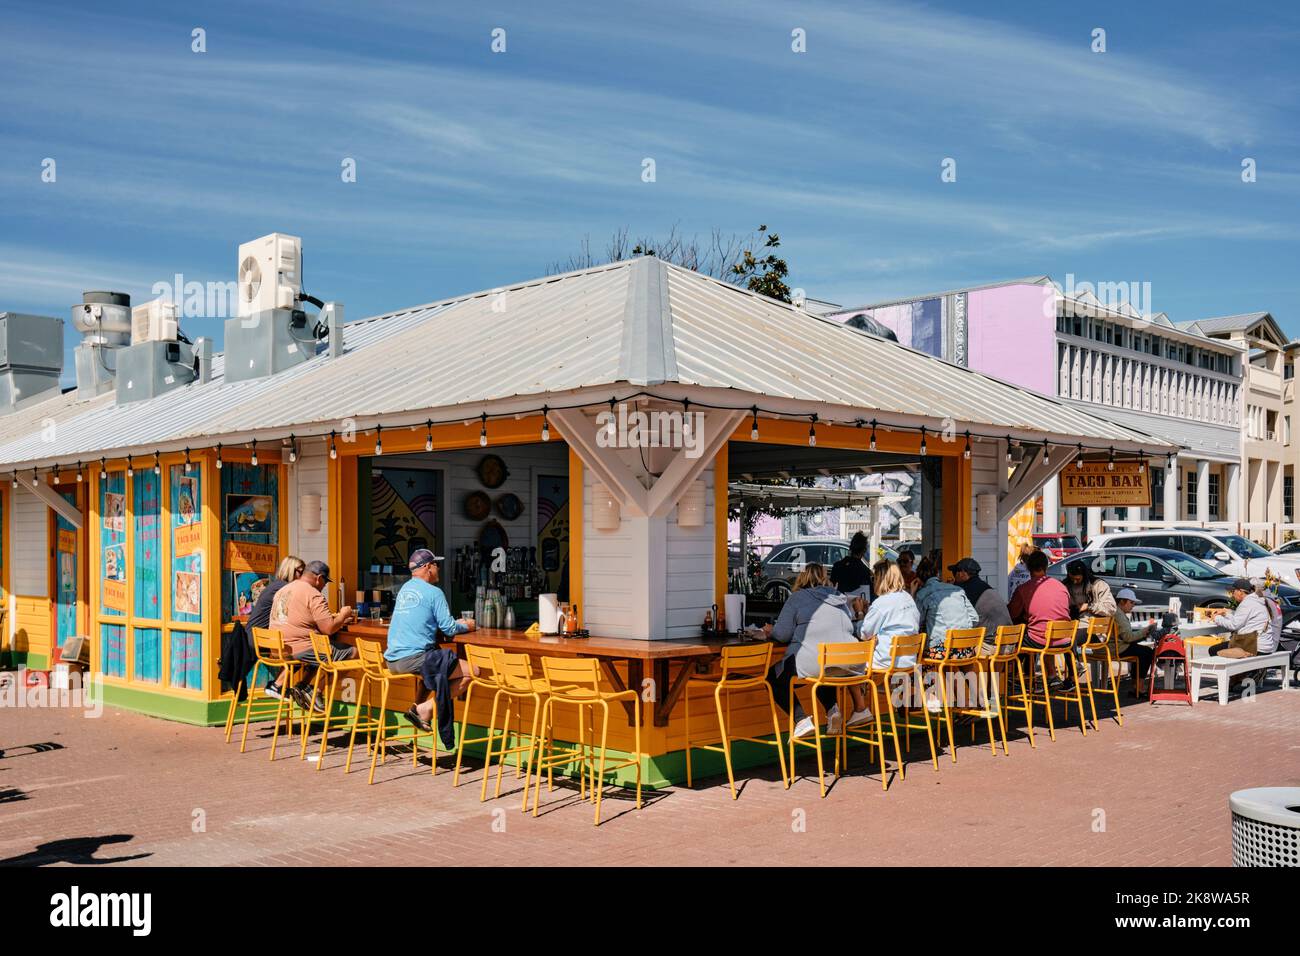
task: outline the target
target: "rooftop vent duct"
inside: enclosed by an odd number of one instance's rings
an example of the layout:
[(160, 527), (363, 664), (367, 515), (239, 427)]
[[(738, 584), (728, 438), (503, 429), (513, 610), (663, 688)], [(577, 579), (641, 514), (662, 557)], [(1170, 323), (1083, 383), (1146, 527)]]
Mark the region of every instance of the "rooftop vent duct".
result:
[(301, 308), (302, 303), (310, 303), (324, 313), (332, 306), (301, 292), (302, 255), (301, 238), (275, 233), (239, 246), (238, 283), (239, 314), (224, 324), (224, 376), (226, 381), (241, 381), (265, 377), (297, 366), (316, 356), (320, 339), (328, 337), (328, 316), (313, 317)]
[(19, 404), (49, 393), (57, 394), (62, 366), (63, 342), (63, 321), (54, 317), (0, 311), (0, 415), (15, 409)]
[(75, 350), (75, 361), (78, 392), (90, 398), (113, 388), (117, 364), (117, 350), (130, 344), (132, 333), (132, 315), (129, 294), (106, 291), (88, 291), (83, 294), (83, 303), (72, 307), (71, 314), (73, 325), (82, 335), (82, 341)]
[(132, 345), (119, 349), (116, 368), (116, 397), (119, 404), (152, 398), (194, 381), (198, 374), (193, 346), (179, 332), (176, 305), (162, 298), (134, 308), (132, 315)]

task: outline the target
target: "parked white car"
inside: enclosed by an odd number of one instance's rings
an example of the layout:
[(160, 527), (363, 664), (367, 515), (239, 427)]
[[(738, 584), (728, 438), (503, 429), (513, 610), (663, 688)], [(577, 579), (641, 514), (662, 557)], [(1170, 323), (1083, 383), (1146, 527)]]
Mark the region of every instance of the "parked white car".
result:
[(1111, 546), (1166, 548), (1184, 552), (1227, 573), (1249, 578), (1263, 577), (1270, 571), (1285, 584), (1300, 588), (1300, 553), (1288, 554), (1273, 553), (1240, 535), (1196, 528), (1170, 528), (1099, 534), (1089, 541), (1086, 551), (1095, 551)]

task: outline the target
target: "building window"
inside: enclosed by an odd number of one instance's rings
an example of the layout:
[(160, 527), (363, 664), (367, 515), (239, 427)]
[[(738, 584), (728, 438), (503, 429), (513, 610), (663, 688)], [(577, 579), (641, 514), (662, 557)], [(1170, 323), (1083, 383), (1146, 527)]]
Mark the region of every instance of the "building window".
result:
[(1293, 520), (1292, 516), (1295, 514), (1294, 507), (1294, 476), (1284, 476), (1283, 481), (1283, 495), (1284, 521), (1289, 522)]
[(1295, 370), (1294, 362), (1287, 362), (1284, 366), (1284, 379), (1290, 380), (1294, 378)]
[(1209, 502), (1208, 508), (1209, 512), (1208, 520), (1220, 520), (1220, 475), (1212, 472), (1209, 476), (1208, 494)]
[(1158, 466), (1150, 468), (1151, 488), (1151, 500), (1150, 519), (1154, 521), (1165, 520), (1163, 511), (1164, 497), (1164, 485), (1167, 470), (1162, 462)]
[(1198, 518), (1197, 511), (1197, 481), (1198, 477), (1196, 471), (1191, 471), (1186, 474), (1184, 482), (1184, 486), (1186, 490), (1186, 514), (1188, 518)]

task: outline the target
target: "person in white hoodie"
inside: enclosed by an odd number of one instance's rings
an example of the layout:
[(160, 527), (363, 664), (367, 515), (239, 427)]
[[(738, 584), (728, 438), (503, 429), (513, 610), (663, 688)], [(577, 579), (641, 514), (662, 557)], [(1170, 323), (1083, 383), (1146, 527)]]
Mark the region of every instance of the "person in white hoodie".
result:
[[(792, 592), (775, 624), (766, 625), (764, 630), (771, 639), (788, 646), (782, 658), (768, 675), (777, 703), (784, 709), (788, 708), (790, 684), (795, 677), (811, 678), (820, 675), (820, 644), (856, 642), (852, 609), (848, 597), (829, 583), (829, 576), (824, 564), (810, 563), (798, 575)], [(818, 699), (827, 712), (827, 734), (839, 733), (841, 716), (837, 705), (835, 688), (824, 687), (819, 690)], [(862, 686), (850, 686), (849, 690), (854, 711), (848, 721), (849, 726), (856, 726), (870, 720), (872, 716)], [(805, 715), (795, 726), (794, 737), (803, 737), (813, 733), (813, 718)]]

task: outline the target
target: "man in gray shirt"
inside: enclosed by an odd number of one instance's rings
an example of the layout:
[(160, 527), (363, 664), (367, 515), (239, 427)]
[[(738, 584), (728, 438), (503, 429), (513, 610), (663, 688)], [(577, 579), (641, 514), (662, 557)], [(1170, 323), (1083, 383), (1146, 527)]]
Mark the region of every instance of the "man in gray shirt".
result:
[(1211, 655), (1242, 658), (1271, 653), (1276, 650), (1281, 618), (1280, 609), (1265, 596), (1257, 592), (1255, 585), (1249, 579), (1239, 578), (1232, 583), (1230, 596), (1238, 604), (1234, 610), (1221, 610), (1216, 616), (1217, 623), (1233, 632), (1231, 640), (1213, 646), (1208, 650)]

